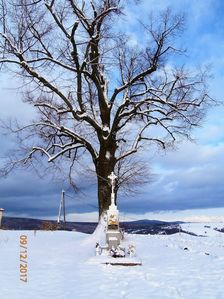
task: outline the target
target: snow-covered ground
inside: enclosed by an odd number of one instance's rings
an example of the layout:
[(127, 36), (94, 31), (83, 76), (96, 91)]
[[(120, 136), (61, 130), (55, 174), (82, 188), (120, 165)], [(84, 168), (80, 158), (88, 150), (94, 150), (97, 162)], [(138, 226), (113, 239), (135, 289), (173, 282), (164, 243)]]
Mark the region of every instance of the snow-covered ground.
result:
[[(143, 266), (127, 267), (97, 264), (91, 263), (91, 258), (94, 254), (95, 239), (98, 237), (75, 232), (13, 231), (0, 231), (0, 299), (79, 299), (83, 298), (100, 299), (117, 299), (121, 298), (136, 299), (173, 299), (177, 298), (196, 299), (224, 299), (224, 234), (213, 230), (214, 227), (224, 227), (223, 223), (219, 224), (209, 223), (210, 224), (200, 223), (198, 224), (183, 224), (184, 229), (198, 234), (205, 235), (205, 237), (197, 237), (185, 234), (165, 235), (126, 235), (127, 242), (136, 244), (138, 256), (142, 259)], [(28, 279), (27, 283), (20, 281), (20, 264), (19, 259), (20, 249), (19, 244), (22, 233), (28, 237), (27, 251)]]

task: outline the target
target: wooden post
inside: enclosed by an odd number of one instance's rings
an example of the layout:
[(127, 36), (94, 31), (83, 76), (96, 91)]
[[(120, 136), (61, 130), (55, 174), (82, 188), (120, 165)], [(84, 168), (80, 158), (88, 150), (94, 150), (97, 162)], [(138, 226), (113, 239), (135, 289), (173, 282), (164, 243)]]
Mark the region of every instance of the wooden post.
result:
[(1, 224), (3, 215), (4, 209), (0, 208), (0, 227), (1, 229)]

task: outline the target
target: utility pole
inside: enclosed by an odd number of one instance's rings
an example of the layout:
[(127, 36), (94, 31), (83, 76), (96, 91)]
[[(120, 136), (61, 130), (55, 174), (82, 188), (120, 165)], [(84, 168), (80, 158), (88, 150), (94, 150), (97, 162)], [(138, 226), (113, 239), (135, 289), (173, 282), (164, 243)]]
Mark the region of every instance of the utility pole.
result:
[(60, 223), (61, 213), (62, 211), (63, 213), (63, 221), (64, 227), (66, 222), (65, 207), (65, 192), (66, 191), (62, 190), (60, 203), (59, 210), (58, 218), (57, 222)]

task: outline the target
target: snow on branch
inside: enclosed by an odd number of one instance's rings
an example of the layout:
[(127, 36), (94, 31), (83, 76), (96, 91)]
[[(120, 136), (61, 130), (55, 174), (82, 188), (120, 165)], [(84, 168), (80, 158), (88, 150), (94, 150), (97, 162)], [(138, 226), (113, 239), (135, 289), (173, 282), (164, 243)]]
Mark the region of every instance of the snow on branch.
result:
[[(26, 85), (23, 99), (37, 109), (37, 121), (12, 131), (19, 135), (28, 132), (25, 140), (31, 140), (35, 135), (36, 146), (29, 146), (31, 158), (37, 151), (48, 158), (49, 163), (55, 161), (64, 155), (71, 160), (70, 175), (76, 151), (89, 152), (99, 178), (98, 183), (107, 181), (108, 176), (116, 166), (128, 157), (137, 154), (144, 145), (150, 146), (154, 144), (163, 149), (172, 144), (180, 137), (190, 138), (191, 129), (199, 124), (212, 100), (207, 91), (206, 82), (208, 78), (207, 71), (202, 72), (190, 71), (184, 66), (174, 65), (175, 55), (183, 53), (182, 49), (177, 48), (175, 40), (182, 31), (184, 20), (182, 15), (173, 15), (169, 9), (157, 17), (150, 16), (148, 24), (142, 24), (135, 30), (142, 30), (142, 34), (145, 38), (140, 46), (132, 44), (126, 32), (118, 32), (116, 27), (123, 10), (121, 4), (127, 3), (119, 0), (91, 1), (59, 1), (51, 0), (31, 1), (17, 0), (15, 5), (6, 1), (2, 2), (0, 31), (0, 66), (9, 66), (11, 70), (23, 79)], [(109, 186), (99, 186), (100, 197), (109, 198), (110, 193)], [(105, 208), (102, 203), (100, 209)]]

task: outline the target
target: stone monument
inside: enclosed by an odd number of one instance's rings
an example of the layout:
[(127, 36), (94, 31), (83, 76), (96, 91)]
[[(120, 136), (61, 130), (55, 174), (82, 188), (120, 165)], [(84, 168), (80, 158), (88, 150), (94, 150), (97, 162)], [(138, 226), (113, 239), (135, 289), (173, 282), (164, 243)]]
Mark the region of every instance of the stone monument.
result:
[(111, 188), (112, 186), (111, 195), (111, 204), (107, 212), (107, 222), (106, 239), (106, 243), (108, 244), (108, 248), (110, 251), (112, 247), (116, 249), (120, 244), (122, 236), (119, 226), (119, 212), (115, 203), (115, 193), (114, 191), (116, 183), (116, 175), (112, 172), (108, 177), (111, 181)]
[(119, 212), (115, 203), (115, 192), (116, 180), (117, 178), (113, 172), (108, 176), (111, 182), (111, 203), (107, 211), (105, 222), (106, 219), (106, 245), (102, 246), (97, 241), (95, 248), (95, 252), (97, 260), (98, 261), (103, 264), (117, 265), (124, 266), (133, 266), (142, 265), (141, 260), (137, 259), (135, 253), (136, 252), (134, 244), (129, 244), (127, 254), (126, 256), (126, 248), (121, 246), (121, 242), (123, 238), (123, 235), (120, 229), (119, 224)]

